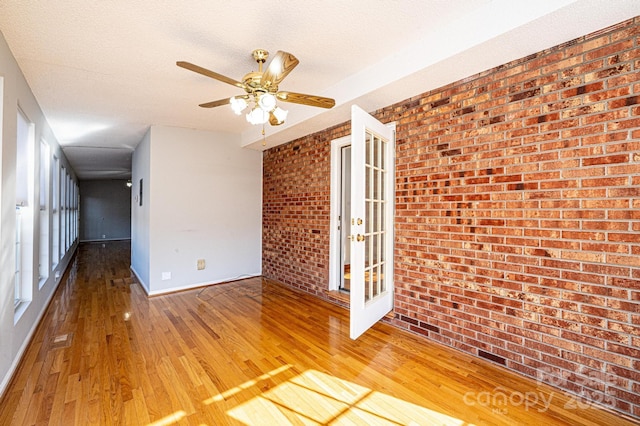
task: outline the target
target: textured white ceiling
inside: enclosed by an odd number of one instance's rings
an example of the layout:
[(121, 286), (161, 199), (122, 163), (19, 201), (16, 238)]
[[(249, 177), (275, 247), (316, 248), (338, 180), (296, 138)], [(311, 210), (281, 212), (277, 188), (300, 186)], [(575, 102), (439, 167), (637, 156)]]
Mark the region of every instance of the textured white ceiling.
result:
[(203, 109), (196, 105), (240, 93), (239, 89), (177, 67), (175, 61), (186, 60), (235, 79), (256, 68), (250, 52), (257, 48), (291, 51), (301, 62), (279, 87), (284, 90), (335, 97), (337, 104), (331, 111), (286, 103), (290, 115), (285, 126), (267, 127), (267, 148), (348, 119), (350, 104), (357, 103), (370, 111), (486, 69), (588, 33), (640, 14), (640, 0), (325, 0), (321, 1), (283, 0), (272, 1), (71, 0), (50, 1), (24, 0), (1, 0), (0, 5), (0, 27), (33, 92), (80, 179), (129, 177), (131, 153), (150, 125), (165, 125), (241, 134), (242, 145), (262, 150), (260, 130), (225, 108)]

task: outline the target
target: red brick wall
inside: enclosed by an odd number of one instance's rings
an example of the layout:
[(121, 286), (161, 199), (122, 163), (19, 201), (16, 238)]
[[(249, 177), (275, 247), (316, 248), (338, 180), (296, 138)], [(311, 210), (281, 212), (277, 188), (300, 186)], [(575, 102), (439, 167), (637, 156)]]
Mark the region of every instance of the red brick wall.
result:
[[(395, 280), (395, 325), (449, 346), (468, 352), (640, 418), (640, 18), (632, 20), (451, 84), (375, 112), (380, 121), (397, 123)], [(263, 274), (326, 298), (329, 246), (330, 140), (350, 133), (348, 124), (326, 130), (264, 152), (264, 221)]]
[(350, 125), (341, 125), (271, 149), (263, 154), (263, 274), (289, 285), (323, 297), (328, 286), (330, 199), (330, 143), (332, 139), (350, 134)]

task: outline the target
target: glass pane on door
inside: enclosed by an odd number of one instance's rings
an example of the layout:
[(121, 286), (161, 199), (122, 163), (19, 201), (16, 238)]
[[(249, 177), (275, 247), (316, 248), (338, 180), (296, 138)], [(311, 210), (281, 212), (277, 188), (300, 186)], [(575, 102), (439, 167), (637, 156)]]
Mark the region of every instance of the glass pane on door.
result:
[(385, 260), (382, 254), (383, 248), (383, 239), (385, 232), (383, 217), (386, 201), (384, 197), (383, 185), (386, 172), (383, 160), (387, 142), (376, 135), (367, 130), (365, 138), (365, 236), (365, 266), (364, 271), (365, 293), (365, 304), (371, 301), (386, 291), (385, 277), (383, 273)]

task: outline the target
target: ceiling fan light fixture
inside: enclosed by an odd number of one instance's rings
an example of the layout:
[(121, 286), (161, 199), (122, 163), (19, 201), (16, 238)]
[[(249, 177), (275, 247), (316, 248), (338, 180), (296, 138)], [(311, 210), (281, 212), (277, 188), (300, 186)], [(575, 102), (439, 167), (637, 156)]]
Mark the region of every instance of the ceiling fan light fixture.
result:
[(256, 106), (248, 114), (247, 112), (246, 118), (248, 122), (254, 125), (263, 124), (267, 122), (269, 118), (269, 113), (261, 108)]
[(269, 112), (273, 111), (276, 106), (276, 97), (273, 95), (269, 93), (264, 93), (259, 97), (258, 104), (263, 111)]
[(230, 98), (230, 104), (233, 111), (236, 115), (241, 115), (242, 112), (248, 105), (245, 99), (241, 97), (235, 97), (235, 96)]
[(276, 106), (274, 110), (272, 112), (273, 116), (277, 119), (277, 124), (281, 124), (286, 120), (288, 113), (288, 111)]

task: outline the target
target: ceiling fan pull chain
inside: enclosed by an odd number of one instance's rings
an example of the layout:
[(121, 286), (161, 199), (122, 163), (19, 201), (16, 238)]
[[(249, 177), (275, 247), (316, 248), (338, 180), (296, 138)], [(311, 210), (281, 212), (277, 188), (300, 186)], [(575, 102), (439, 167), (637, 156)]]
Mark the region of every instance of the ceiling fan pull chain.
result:
[(262, 133), (263, 141), (262, 145), (265, 146), (266, 146), (265, 128), (264, 122), (262, 125)]

